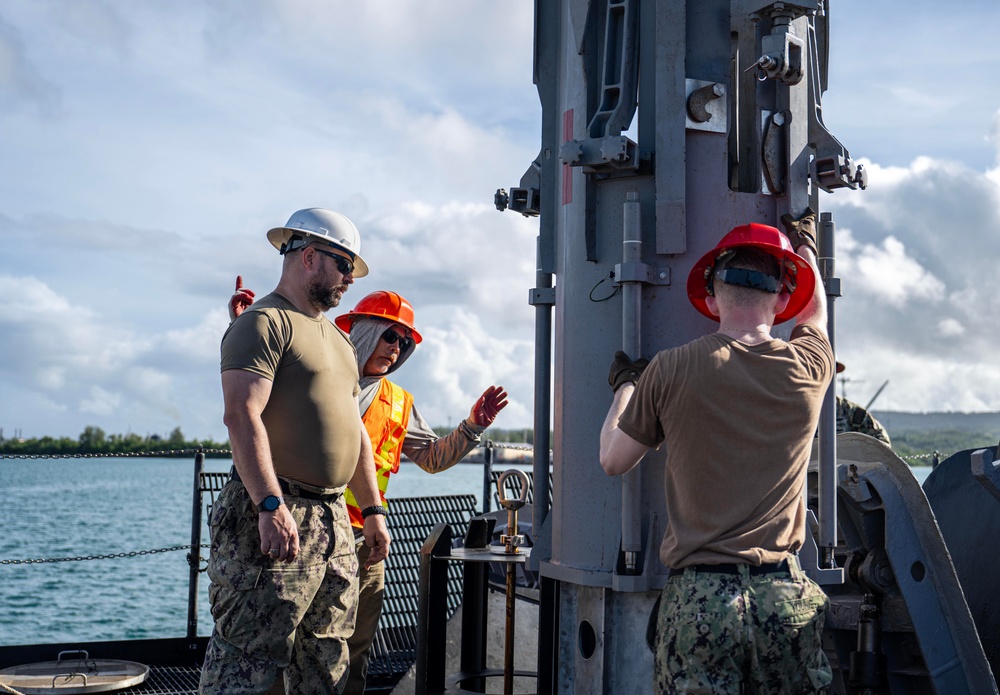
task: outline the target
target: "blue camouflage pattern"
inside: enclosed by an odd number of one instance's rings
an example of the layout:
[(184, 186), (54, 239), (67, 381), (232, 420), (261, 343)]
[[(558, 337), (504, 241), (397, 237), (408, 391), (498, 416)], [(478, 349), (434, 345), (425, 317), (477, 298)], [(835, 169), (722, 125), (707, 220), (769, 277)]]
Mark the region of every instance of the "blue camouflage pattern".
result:
[(790, 558), (791, 571), (751, 576), (744, 565), (737, 574), (688, 571), (671, 575), (661, 594), (654, 653), (654, 692), (699, 695), (786, 695), (826, 693), (832, 681), (832, 673), (827, 658), (822, 649), (821, 632), (829, 602), (822, 590), (802, 573), (795, 558)]
[(230, 481), (214, 503), (210, 521), (211, 553), (208, 565), (209, 595), (215, 627), (206, 652), (199, 689), (200, 695), (262, 695), (268, 692), (283, 669), (285, 692), (300, 695), (327, 695), (344, 691), (348, 668), (347, 640), (355, 628), (358, 566), (353, 534), (343, 497), (326, 502), (289, 496), (284, 499), (298, 527), (300, 552), (292, 562), (275, 561), (261, 553), (257, 511), (242, 484)]

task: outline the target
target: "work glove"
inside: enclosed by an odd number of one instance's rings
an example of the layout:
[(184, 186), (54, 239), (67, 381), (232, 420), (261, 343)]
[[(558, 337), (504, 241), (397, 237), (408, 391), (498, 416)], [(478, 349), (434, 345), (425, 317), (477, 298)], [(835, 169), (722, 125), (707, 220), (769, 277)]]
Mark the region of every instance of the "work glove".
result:
[(648, 359), (643, 358), (633, 361), (622, 351), (617, 351), (609, 373), (609, 383), (613, 391), (615, 391), (624, 384), (629, 382), (633, 383), (637, 382), (643, 371), (649, 363)]
[(470, 413), (470, 419), (477, 425), (484, 428), (489, 427), (494, 421), (497, 415), (508, 403), (507, 399), (508, 393), (500, 386), (490, 386), (480, 397), (473, 406)]
[(232, 321), (242, 314), (244, 310), (254, 303), (255, 293), (249, 289), (243, 288), (241, 276), (237, 276), (235, 292), (230, 298), (228, 307), (230, 319)]
[(790, 214), (783, 215), (781, 221), (786, 230), (786, 234), (793, 248), (797, 250), (800, 246), (806, 246), (818, 257), (816, 214), (811, 208), (807, 207), (802, 217), (797, 220)]

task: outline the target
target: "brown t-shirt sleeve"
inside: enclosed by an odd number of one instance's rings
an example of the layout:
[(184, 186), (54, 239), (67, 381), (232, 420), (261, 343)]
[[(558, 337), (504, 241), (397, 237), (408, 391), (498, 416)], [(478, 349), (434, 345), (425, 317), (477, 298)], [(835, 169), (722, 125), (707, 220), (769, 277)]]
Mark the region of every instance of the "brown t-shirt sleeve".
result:
[(815, 327), (809, 324), (799, 324), (793, 328), (789, 342), (795, 349), (803, 365), (808, 371), (811, 377), (822, 383), (827, 383), (834, 373), (835, 358), (828, 338)]
[(633, 439), (643, 445), (654, 448), (663, 442), (665, 435), (657, 413), (657, 405), (662, 398), (661, 390), (667, 385), (662, 373), (665, 353), (658, 353), (644, 371), (628, 404), (619, 421), (619, 429)]
[(280, 328), (266, 312), (247, 310), (231, 324), (222, 339), (221, 352), (221, 371), (236, 369), (250, 371), (273, 381), (278, 370), (287, 341)]

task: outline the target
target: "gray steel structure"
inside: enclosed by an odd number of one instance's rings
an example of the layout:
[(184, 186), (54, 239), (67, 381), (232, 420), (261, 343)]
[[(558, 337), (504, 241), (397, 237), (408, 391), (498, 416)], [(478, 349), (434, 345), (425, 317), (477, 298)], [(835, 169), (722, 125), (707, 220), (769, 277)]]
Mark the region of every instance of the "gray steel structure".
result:
[[(539, 629), (539, 693), (648, 692), (653, 654), (641, 644), (649, 609), (667, 576), (657, 557), (664, 521), (663, 451), (650, 452), (635, 470), (622, 478), (608, 479), (598, 462), (599, 432), (612, 396), (605, 377), (615, 349), (646, 358), (717, 329), (689, 305), (685, 285), (690, 269), (730, 228), (753, 220), (777, 226), (781, 215), (819, 209), (819, 191), (865, 188), (867, 175), (823, 124), (821, 98), (827, 86), (828, 4), (822, 0), (536, 0), (534, 77), (542, 105), (542, 149), (515, 189), (497, 191), (496, 207), (539, 217), (537, 286), (528, 299), (536, 308), (535, 481), (539, 482), (533, 520), (537, 538), (531, 562), (543, 577)], [(831, 386), (823, 413), (810, 499), (816, 537), (802, 550), (803, 565), (834, 599), (828, 642), (840, 693), (863, 683), (869, 692), (996, 692), (957, 582), (947, 583), (948, 596), (937, 605), (910, 610), (907, 597), (926, 598), (926, 584), (907, 591), (872, 568), (912, 562), (954, 577), (949, 562), (930, 556), (942, 547), (936, 527), (915, 496), (893, 494), (899, 467), (854, 465), (852, 477), (838, 461)], [(841, 290), (834, 274), (833, 219), (821, 214), (820, 264), (831, 307), (830, 339), (834, 339), (834, 300)], [(548, 433), (550, 415), (553, 422), (553, 505), (547, 510)], [(906, 534), (873, 532), (887, 511)], [(879, 619), (881, 606), (892, 608), (894, 635), (883, 633)], [(884, 652), (891, 652), (887, 668), (907, 671), (904, 687), (886, 673)], [(947, 635), (920, 634), (921, 626), (948, 625)], [(872, 456), (894, 459), (890, 451), (862, 449)], [(845, 585), (844, 564), (855, 563)], [(907, 540), (887, 549), (886, 538)]]

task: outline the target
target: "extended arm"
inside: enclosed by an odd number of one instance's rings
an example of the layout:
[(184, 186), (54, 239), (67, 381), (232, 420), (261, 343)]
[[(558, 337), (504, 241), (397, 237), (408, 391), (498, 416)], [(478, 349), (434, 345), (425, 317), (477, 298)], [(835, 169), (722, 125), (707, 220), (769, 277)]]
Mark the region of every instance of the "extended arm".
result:
[(815, 256), (811, 248), (806, 245), (802, 245), (795, 251), (809, 263), (815, 273), (816, 279), (815, 287), (810, 301), (797, 317), (797, 324), (809, 324), (813, 326), (825, 336), (827, 335), (827, 313), (826, 292)]
[(414, 406), (411, 413), (410, 423), (403, 446), (403, 453), (425, 471), (431, 473), (438, 473), (455, 465), (480, 443), (480, 434), (493, 423), (498, 413), (507, 405), (507, 393), (501, 386), (489, 386), (471, 408), (469, 417), (462, 421), (457, 428), (441, 439), (429, 428)]
[[(362, 511), (369, 506), (381, 506), (371, 442), (366, 428), (361, 423), (360, 430), (360, 452), (355, 471), (349, 483), (350, 488)], [(366, 544), (372, 549), (365, 567), (376, 564), (387, 558), (389, 553), (390, 538), (384, 516), (380, 514), (371, 514), (364, 520), (363, 533)]]
[(808, 206), (802, 216), (797, 220), (790, 214), (783, 215), (781, 221), (785, 228), (787, 236), (799, 255), (803, 257), (811, 266), (816, 278), (816, 282), (811, 300), (797, 317), (797, 324), (811, 324), (825, 336), (827, 335), (827, 322), (826, 291), (817, 262), (817, 247), (816, 213)]
[[(268, 438), (261, 416), (270, 396), (272, 384), (270, 380), (248, 371), (233, 369), (221, 372), (225, 409), (224, 421), (229, 432), (234, 464), (252, 501), (256, 505), (269, 495), (280, 497), (282, 493), (272, 463)], [(260, 511), (258, 523), (263, 555), (272, 549), (278, 549), (278, 559), (291, 561), (299, 552), (299, 542), (296, 523), (285, 505), (281, 505), (274, 512)]]
[(635, 390), (634, 383), (626, 382), (615, 391), (612, 403), (602, 428), (600, 438), (600, 461), (603, 469), (609, 475), (621, 475), (632, 469), (649, 449), (618, 428), (619, 420)]

